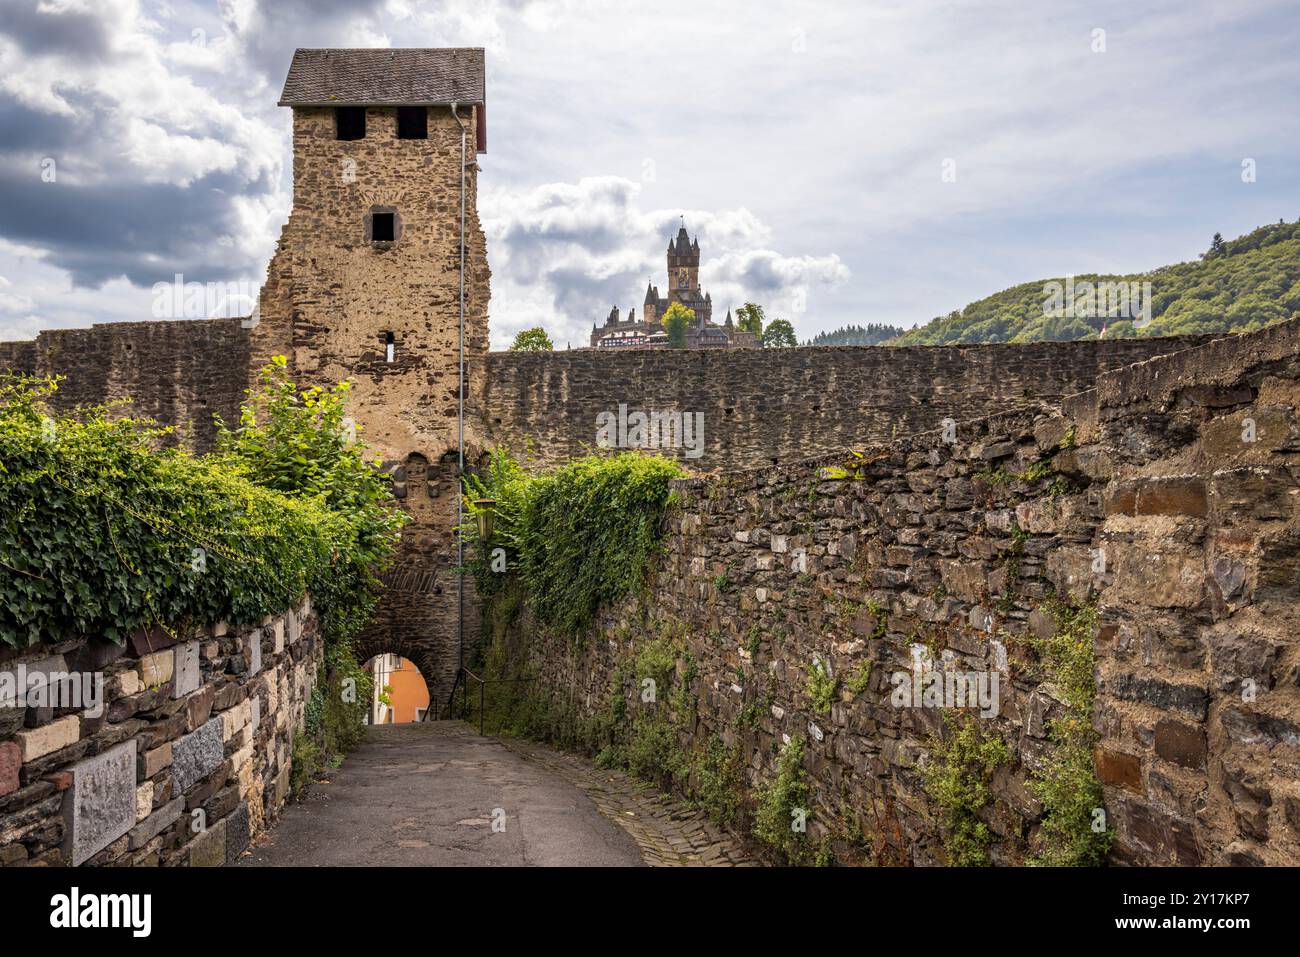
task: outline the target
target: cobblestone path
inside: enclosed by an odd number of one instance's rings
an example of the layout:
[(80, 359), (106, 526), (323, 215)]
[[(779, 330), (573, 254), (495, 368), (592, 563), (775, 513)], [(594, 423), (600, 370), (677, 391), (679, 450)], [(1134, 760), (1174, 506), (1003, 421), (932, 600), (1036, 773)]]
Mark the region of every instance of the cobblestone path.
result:
[(622, 771), (596, 769), (588, 758), (557, 751), (541, 744), (521, 739), (502, 739), (502, 744), (534, 765), (542, 767), (584, 791), (604, 816), (616, 822), (628, 832), (636, 843), (644, 860), (652, 866), (755, 866), (759, 863), (728, 833), (711, 822), (703, 812)]
[(321, 782), (310, 786), (303, 800), (288, 807), (277, 824), (238, 863), (243, 866), (456, 865), (541, 866), (734, 866), (754, 863), (736, 841), (688, 805), (622, 772), (597, 770), (590, 760), (528, 741), (482, 737), (460, 721), (371, 727), (365, 742)]

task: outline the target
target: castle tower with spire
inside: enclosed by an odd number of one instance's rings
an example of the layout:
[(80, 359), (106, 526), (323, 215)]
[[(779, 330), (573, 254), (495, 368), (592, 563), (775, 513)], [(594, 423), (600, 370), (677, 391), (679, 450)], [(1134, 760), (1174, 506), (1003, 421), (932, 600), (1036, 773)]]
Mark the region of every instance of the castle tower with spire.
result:
[(642, 303), (642, 321), (636, 321), (635, 309), (630, 310), (626, 321), (620, 321), (618, 307), (614, 307), (603, 325), (594, 324), (591, 339), (592, 348), (663, 348), (668, 346), (667, 333), (662, 324), (664, 315), (674, 301), (693, 312), (695, 318), (686, 331), (687, 348), (733, 348), (758, 346), (757, 336), (736, 328), (729, 318), (725, 327), (713, 324), (711, 294), (701, 289), (699, 277), (700, 249), (698, 240), (690, 237), (683, 222), (676, 235), (668, 243), (666, 257), (666, 295), (661, 295), (659, 287), (649, 279)]

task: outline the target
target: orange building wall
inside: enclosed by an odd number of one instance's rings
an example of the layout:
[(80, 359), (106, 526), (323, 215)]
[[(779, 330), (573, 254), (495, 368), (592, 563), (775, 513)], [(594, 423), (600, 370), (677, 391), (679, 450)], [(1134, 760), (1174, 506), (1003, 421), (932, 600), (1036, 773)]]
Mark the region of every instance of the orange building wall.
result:
[(400, 670), (388, 673), (387, 683), (393, 690), (390, 696), (392, 704), (394, 724), (417, 721), (416, 708), (427, 708), (430, 699), (428, 690), (423, 677), (413, 663), (402, 657)]

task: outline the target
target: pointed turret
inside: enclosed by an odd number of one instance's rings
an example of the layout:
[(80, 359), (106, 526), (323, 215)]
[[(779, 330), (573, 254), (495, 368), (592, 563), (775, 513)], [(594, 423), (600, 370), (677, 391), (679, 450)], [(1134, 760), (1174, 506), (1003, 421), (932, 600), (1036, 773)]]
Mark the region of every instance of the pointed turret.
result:
[[(692, 250), (692, 244), (684, 225), (679, 228), (676, 239), (674, 252), (679, 256), (689, 256)], [(695, 249), (699, 249), (696, 244)]]

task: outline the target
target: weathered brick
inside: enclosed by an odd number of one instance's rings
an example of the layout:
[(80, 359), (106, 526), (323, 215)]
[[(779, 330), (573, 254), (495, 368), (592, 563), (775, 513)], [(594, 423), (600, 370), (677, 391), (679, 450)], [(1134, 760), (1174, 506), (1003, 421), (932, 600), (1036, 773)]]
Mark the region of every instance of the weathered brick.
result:
[(152, 689), (165, 685), (172, 680), (174, 673), (174, 656), (172, 650), (166, 650), (145, 655), (140, 659), (139, 670), (142, 682), (145, 687)]
[(22, 750), (18, 743), (10, 741), (0, 742), (0, 797), (10, 794), (17, 790), (20, 785), (19, 774), (22, 764)]
[(1153, 864), (1196, 866), (1202, 863), (1202, 854), (1195, 837), (1193, 826), (1190, 822), (1139, 802), (1129, 800), (1119, 803), (1117, 827), (1133, 839), (1146, 852), (1138, 859)]
[(218, 867), (227, 863), (227, 824), (225, 820), (221, 820), (209, 827), (191, 841), (188, 850), (188, 862), (190, 867)]
[(78, 742), (80, 738), (80, 721), (77, 715), (69, 715), (36, 728), (18, 732), (14, 737), (21, 750), (23, 762), (30, 762)]
[(158, 747), (142, 753), (139, 760), (139, 776), (145, 779), (152, 778), (163, 769), (171, 765), (173, 758), (171, 741)]
[(179, 819), (184, 808), (184, 799), (177, 797), (153, 813), (130, 831), (130, 850), (136, 850), (143, 846), (173, 824)]
[(1164, 710), (1181, 710), (1201, 720), (1205, 719), (1208, 710), (1209, 696), (1207, 690), (1199, 686), (1173, 684), (1153, 678), (1147, 678), (1131, 673), (1122, 673), (1107, 682), (1108, 691), (1119, 699), (1139, 702)]
[(1149, 479), (1138, 486), (1136, 501), (1136, 515), (1169, 515), (1204, 516), (1208, 508), (1206, 488), (1203, 480), (1194, 476), (1180, 476)]
[(1135, 755), (1098, 748), (1094, 752), (1094, 760), (1099, 780), (1103, 783), (1127, 788), (1141, 794), (1143, 790), (1141, 767), (1141, 759)]
[(1203, 729), (1167, 719), (1157, 723), (1154, 729), (1154, 748), (1159, 757), (1187, 768), (1204, 768), (1206, 761), (1206, 737)]

